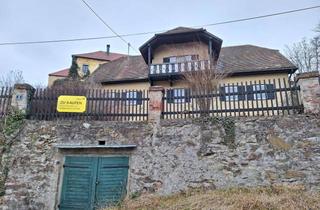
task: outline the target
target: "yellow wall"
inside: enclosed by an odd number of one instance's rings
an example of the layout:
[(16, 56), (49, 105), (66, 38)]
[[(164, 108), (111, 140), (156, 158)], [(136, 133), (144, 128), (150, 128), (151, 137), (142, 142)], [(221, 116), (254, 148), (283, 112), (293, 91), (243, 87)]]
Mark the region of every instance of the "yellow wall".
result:
[(76, 61), (78, 65), (79, 69), (80, 70), (78, 72), (81, 78), (83, 75), (82, 69), (82, 65), (85, 64), (89, 66), (89, 70), (91, 75), (99, 66), (101, 64), (107, 63), (108, 61), (95, 60), (95, 59), (84, 58), (78, 57)]
[[(84, 76), (82, 70), (82, 65), (84, 64), (88, 65), (90, 73), (91, 75), (99, 66), (100, 65), (108, 62), (109, 61), (104, 61), (92, 59), (86, 58), (77, 57), (76, 60), (77, 64), (79, 68), (78, 73), (80, 77), (82, 77)], [(49, 75), (48, 80), (48, 86), (51, 87), (53, 85), (54, 81), (61, 79), (63, 79), (66, 77), (52, 76)]]
[(54, 81), (61, 79), (64, 79), (66, 77), (54, 76), (50, 76), (49, 74), (48, 79), (48, 87), (51, 87), (53, 85)]
[[(249, 84), (250, 82), (254, 83), (255, 81), (258, 85), (259, 79), (263, 84), (265, 79), (266, 84), (269, 80), (270, 79), (272, 83), (274, 78), (278, 84), (278, 79), (282, 80), (281, 81), (282, 87), (283, 85), (283, 80), (284, 78), (287, 82), (288, 80), (288, 76), (285, 72), (280, 74), (265, 74), (261, 75), (245, 76), (240, 76), (228, 77), (224, 79), (221, 83), (222, 84), (232, 84), (236, 85), (236, 84), (240, 85), (242, 81), (243, 83), (247, 82)], [(135, 83), (129, 83), (113, 84), (104, 85), (102, 86), (106, 89), (125, 90), (147, 90), (150, 86), (149, 82), (137, 82)], [(188, 86), (187, 82), (183, 80), (177, 80), (172, 82), (172, 86), (170, 86), (170, 82), (168, 81), (156, 81), (154, 82), (154, 86), (161, 86), (165, 88), (165, 89), (172, 88), (187, 88)]]
[(163, 58), (166, 57), (174, 56), (193, 55), (199, 55), (199, 60), (207, 60), (209, 59), (208, 54), (208, 47), (205, 43), (201, 42), (188, 42), (190, 43), (172, 44), (162, 45), (155, 49), (154, 50), (154, 56), (152, 62), (152, 64), (162, 64), (163, 62)]
[[(284, 78), (287, 82), (288, 80), (288, 74), (284, 73), (280, 73), (282, 74), (264, 74), (260, 75), (242, 76), (238, 76), (226, 77), (226, 78), (222, 80), (221, 84), (232, 84), (236, 85), (236, 84), (240, 85), (242, 81), (243, 83), (247, 82), (249, 84), (250, 82), (255, 83), (253, 82), (259, 83), (259, 79), (262, 83), (264, 83), (264, 79), (266, 84), (270, 79), (272, 84), (274, 78), (278, 84), (278, 79), (282, 80), (281, 81), (282, 86), (283, 84), (283, 80)], [(188, 86), (187, 82), (182, 80), (177, 80), (179, 81), (173, 81), (171, 87), (169, 81), (160, 81), (154, 82), (154, 85), (161, 86), (165, 87), (166, 89), (169, 88), (187, 88)]]
[(150, 86), (149, 82), (137, 82), (135, 83), (127, 83), (117, 84), (113, 84), (103, 85), (104, 90), (105, 89), (114, 90), (148, 90)]

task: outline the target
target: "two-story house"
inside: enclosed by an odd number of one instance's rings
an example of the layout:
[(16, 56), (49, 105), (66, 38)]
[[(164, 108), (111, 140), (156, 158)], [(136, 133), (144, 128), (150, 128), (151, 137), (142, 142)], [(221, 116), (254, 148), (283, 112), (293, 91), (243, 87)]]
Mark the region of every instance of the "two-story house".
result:
[[(106, 50), (107, 51), (98, 51), (87, 53), (80, 54), (76, 54), (72, 55), (72, 59), (76, 59), (75, 60), (79, 68), (78, 71), (79, 76), (82, 77), (85, 75), (91, 74), (102, 64), (104, 64), (115, 60), (122, 57), (126, 56), (127, 55), (116, 53), (111, 53), (110, 50), (110, 45), (107, 45)], [(56, 80), (67, 78), (69, 73), (69, 68), (66, 68), (49, 74), (48, 77), (48, 84), (49, 88)]]
[[(228, 76), (220, 83), (231, 83), (236, 84), (262, 81), (288, 81), (289, 76), (295, 72), (297, 68), (285, 57), (278, 50), (252, 45), (242, 45), (238, 46), (222, 47), (222, 40), (202, 28), (198, 29), (179, 27), (168, 31), (155, 35), (140, 47), (141, 56), (131, 56), (121, 58), (109, 63), (103, 64), (88, 78), (89, 82), (97, 83), (102, 85), (107, 89), (120, 89), (124, 90), (147, 89), (151, 86), (158, 85), (168, 88), (180, 90), (172, 93), (182, 95), (188, 84), (183, 78), (183, 72), (190, 70), (190, 68), (195, 68), (201, 70), (209, 60), (217, 61), (219, 67), (224, 71), (228, 72)], [(254, 90), (274, 88), (272, 85), (267, 87), (251, 85), (243, 88), (250, 88)], [(231, 90), (235, 92), (240, 90), (236, 89)], [(263, 95), (267, 97), (267, 93)]]

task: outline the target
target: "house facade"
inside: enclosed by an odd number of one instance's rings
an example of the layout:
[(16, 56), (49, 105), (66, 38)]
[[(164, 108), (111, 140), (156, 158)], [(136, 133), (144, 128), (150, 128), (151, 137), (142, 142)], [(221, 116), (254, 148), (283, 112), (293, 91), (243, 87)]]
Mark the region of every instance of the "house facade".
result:
[[(127, 55), (116, 53), (111, 53), (110, 50), (110, 45), (107, 45), (107, 47), (106, 51), (99, 51), (81, 54), (78, 54), (72, 55), (72, 59), (76, 59), (75, 60), (79, 68), (78, 71), (79, 76), (82, 78), (86, 75), (90, 75), (91, 74), (102, 64), (104, 64), (115, 60), (122, 57), (126, 56)], [(67, 78), (69, 73), (69, 68), (66, 68), (49, 74), (48, 77), (48, 86), (51, 87), (56, 80)]]
[[(195, 29), (182, 27), (178, 27), (169, 31), (155, 35), (140, 47), (141, 56), (134, 56), (124, 57), (109, 63), (103, 64), (86, 80), (92, 83), (99, 84), (106, 89), (129, 90), (147, 90), (151, 86), (162, 86), (167, 90), (166, 95), (183, 96), (187, 95), (188, 87), (188, 83), (184, 78), (184, 73), (190, 71), (195, 71), (203, 69), (211, 62), (217, 63), (217, 68), (227, 73), (227, 76), (219, 83), (224, 84), (231, 84), (232, 88), (224, 87), (223, 91), (227, 93), (231, 93), (235, 96), (229, 97), (223, 100), (237, 100), (243, 97), (241, 91), (248, 90), (257, 91), (262, 94), (253, 94), (244, 98), (252, 98), (275, 99), (278, 95), (268, 96), (267, 92), (276, 88), (288, 86), (289, 77), (296, 71), (297, 67), (295, 66), (277, 50), (251, 45), (242, 45), (238, 46), (222, 47), (222, 39), (215, 36), (204, 29)], [(270, 85), (264, 85), (264, 83), (273, 83)], [(261, 93), (261, 91), (266, 91), (266, 93)]]

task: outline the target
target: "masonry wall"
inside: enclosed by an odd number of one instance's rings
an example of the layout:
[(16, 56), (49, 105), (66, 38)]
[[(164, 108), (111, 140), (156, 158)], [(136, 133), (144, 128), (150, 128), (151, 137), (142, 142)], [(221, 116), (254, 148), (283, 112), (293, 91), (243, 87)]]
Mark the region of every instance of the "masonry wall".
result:
[[(153, 192), (159, 194), (169, 194), (196, 187), (202, 187), (212, 189), (239, 186), (255, 186), (275, 184), (302, 184), (311, 190), (320, 190), (320, 120), (317, 116), (309, 115), (296, 115), (292, 116), (249, 118), (225, 118), (221, 119), (213, 118), (201, 121), (193, 120), (162, 121), (158, 124), (139, 122), (78, 122), (67, 121), (49, 122), (27, 121), (22, 131), (12, 146), (8, 156), (10, 168), (5, 184), (6, 190), (3, 199), (2, 209), (54, 209), (59, 202), (60, 184), (64, 156), (68, 154), (105, 156), (110, 155), (130, 155), (128, 194), (136, 192)], [(57, 149), (55, 145), (97, 145), (99, 141), (106, 141), (107, 145), (116, 144), (122, 145), (129, 144), (138, 145), (135, 149), (107, 149), (65, 150)]]

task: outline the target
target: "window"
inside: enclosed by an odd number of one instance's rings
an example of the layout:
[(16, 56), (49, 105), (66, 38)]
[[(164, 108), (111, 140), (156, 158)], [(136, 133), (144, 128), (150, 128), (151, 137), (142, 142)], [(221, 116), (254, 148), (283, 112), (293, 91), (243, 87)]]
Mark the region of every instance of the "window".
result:
[(126, 99), (126, 104), (129, 105), (141, 105), (142, 103), (142, 91), (130, 91), (122, 93), (122, 98)]
[(229, 87), (225, 87), (226, 99), (228, 101), (238, 100), (238, 87), (236, 86), (227, 86)]
[(190, 96), (189, 98), (190, 92), (190, 90), (188, 89), (179, 88), (175, 89), (171, 89), (167, 90), (167, 102), (170, 103), (181, 103), (190, 102)]
[(246, 95), (245, 94), (245, 86), (239, 86), (235, 85), (233, 86), (229, 86), (221, 87), (220, 90), (220, 100), (223, 101), (232, 101), (245, 100)]
[(192, 61), (198, 60), (199, 55), (185, 55), (183, 56), (175, 56), (167, 57), (163, 58), (163, 63), (180, 63)]
[(137, 92), (135, 91), (128, 91), (130, 92), (126, 92), (126, 99), (128, 99), (127, 102), (128, 100), (127, 104), (134, 105), (138, 102), (136, 101), (137, 97)]
[(247, 91), (247, 99), (250, 100), (268, 99), (275, 99), (275, 89), (274, 84), (258, 84), (253, 85), (249, 85), (246, 87)]
[(265, 93), (266, 88), (265, 85), (253, 85), (253, 90), (254, 92), (258, 92), (259, 93), (254, 93), (254, 99), (266, 99), (266, 91)]
[(83, 64), (82, 67), (82, 71), (84, 75), (87, 75), (89, 72), (89, 65), (85, 64)]

